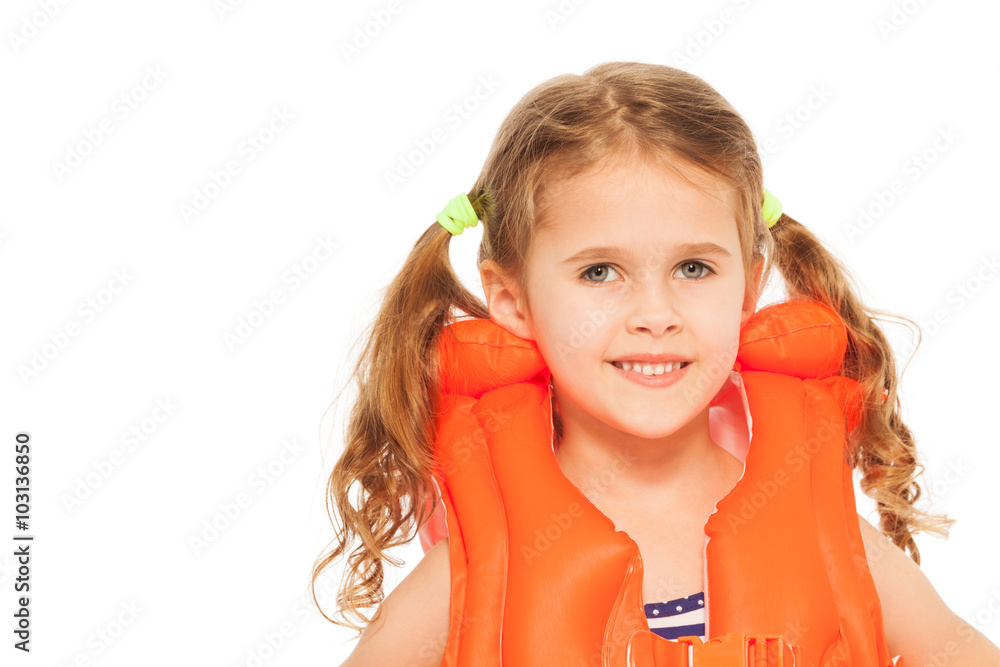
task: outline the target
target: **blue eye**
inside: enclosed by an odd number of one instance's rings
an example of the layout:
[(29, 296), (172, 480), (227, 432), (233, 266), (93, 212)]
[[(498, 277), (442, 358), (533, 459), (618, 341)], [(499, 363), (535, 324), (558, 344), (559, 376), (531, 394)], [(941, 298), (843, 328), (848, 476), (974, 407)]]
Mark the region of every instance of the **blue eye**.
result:
[[(604, 269), (603, 274), (605, 277), (608, 273), (608, 269), (612, 272), (617, 273), (615, 269), (608, 264), (600, 264), (586, 268), (580, 277), (585, 277), (589, 274), (596, 269)], [(588, 280), (588, 282), (610, 282), (607, 280)]]

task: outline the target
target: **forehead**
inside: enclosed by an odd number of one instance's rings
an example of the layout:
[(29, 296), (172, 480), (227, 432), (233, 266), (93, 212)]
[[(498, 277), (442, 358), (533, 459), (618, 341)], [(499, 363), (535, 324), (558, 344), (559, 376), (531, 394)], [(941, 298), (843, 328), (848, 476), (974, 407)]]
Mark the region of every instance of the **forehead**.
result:
[(678, 163), (666, 164), (648, 159), (612, 157), (600, 161), (584, 172), (546, 185), (539, 199), (537, 240), (550, 245), (579, 245), (598, 238), (621, 243), (651, 244), (711, 240), (721, 244), (723, 240), (739, 245), (735, 221), (735, 192), (720, 181), (695, 168)]

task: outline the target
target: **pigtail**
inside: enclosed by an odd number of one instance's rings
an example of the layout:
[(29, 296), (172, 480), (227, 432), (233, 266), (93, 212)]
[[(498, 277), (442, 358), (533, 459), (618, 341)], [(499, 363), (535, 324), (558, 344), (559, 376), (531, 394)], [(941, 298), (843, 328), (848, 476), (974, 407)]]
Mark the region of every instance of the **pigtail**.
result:
[(861, 301), (848, 271), (805, 226), (784, 214), (771, 229), (773, 241), (773, 264), (781, 273), (791, 297), (810, 298), (828, 305), (838, 312), (848, 328), (848, 345), (841, 373), (858, 381), (863, 387), (862, 411), (857, 425), (850, 435), (850, 446), (845, 459), (862, 473), (860, 485), (864, 493), (875, 500), (880, 517), (880, 530), (902, 549), (910, 551), (911, 560), (920, 565), (920, 555), (912, 534), (922, 531), (933, 532), (947, 538), (949, 526), (955, 521), (944, 515), (927, 514), (915, 506), (923, 491), (915, 479), (925, 470), (917, 459), (917, 449), (912, 435), (900, 415), (900, 405), (897, 393), (899, 383), (894, 352), (875, 320), (875, 316), (905, 320), (919, 329), (912, 320), (867, 307)]
[[(346, 423), (345, 446), (326, 484), (326, 503), (328, 516), (332, 507), (344, 523), (339, 527), (334, 520), (336, 546), (314, 564), (311, 588), (316, 603), (315, 579), (339, 557), (347, 555), (345, 575), (337, 597), (337, 608), (366, 624), (372, 622), (358, 610), (380, 604), (383, 599), (384, 559), (399, 567), (403, 562), (388, 555), (385, 550), (408, 543), (438, 505), (432, 477), (434, 396), (437, 377), (436, 343), (454, 308), (475, 317), (488, 318), (488, 307), (464, 287), (454, 272), (449, 259), (450, 232), (435, 221), (419, 238), (399, 273), (382, 293), (380, 311), (358, 340), (366, 343), (352, 373), (359, 394)], [(478, 217), (486, 223), (491, 199), (483, 190), (469, 195)], [(363, 627), (349, 621), (338, 622), (319, 610), (329, 620), (360, 632)], [(355, 483), (359, 485), (354, 504), (349, 495)], [(350, 550), (356, 537), (360, 543)]]

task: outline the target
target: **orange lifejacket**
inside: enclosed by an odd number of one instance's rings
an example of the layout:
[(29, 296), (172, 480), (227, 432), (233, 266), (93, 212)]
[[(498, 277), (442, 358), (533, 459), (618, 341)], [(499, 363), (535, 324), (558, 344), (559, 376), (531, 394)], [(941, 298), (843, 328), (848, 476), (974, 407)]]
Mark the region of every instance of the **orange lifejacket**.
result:
[(836, 313), (820, 303), (799, 299), (772, 305), (758, 311), (742, 328), (735, 370), (742, 381), (753, 427), (742, 478), (706, 521), (705, 578), (706, 644), (696, 637), (667, 640), (649, 631), (642, 599), (642, 561), (636, 543), (599, 510), (562, 473), (555, 456), (548, 369), (535, 343), (513, 336), (488, 319), (463, 319), (446, 326), (439, 344), (434, 480), (441, 500), (438, 511), (419, 531), (425, 551), (446, 535), (450, 537), (450, 625), (443, 667), (556, 665), (652, 667), (766, 665), (887, 667), (893, 664), (886, 647), (880, 602), (868, 567), (855, 504), (851, 467), (843, 460), (847, 434), (856, 425), (860, 385), (838, 373), (847, 346), (846, 328)]

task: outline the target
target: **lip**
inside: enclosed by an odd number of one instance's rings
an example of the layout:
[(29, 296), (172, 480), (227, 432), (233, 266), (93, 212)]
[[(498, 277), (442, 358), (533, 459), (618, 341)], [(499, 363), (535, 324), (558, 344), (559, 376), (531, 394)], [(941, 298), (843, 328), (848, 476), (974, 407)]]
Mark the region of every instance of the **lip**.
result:
[(612, 362), (616, 361), (620, 362), (625, 361), (636, 361), (653, 364), (664, 364), (668, 362), (685, 362), (690, 360), (678, 355), (657, 354), (647, 353), (638, 353), (636, 354), (611, 360)]
[[(633, 371), (626, 371), (617, 367), (611, 362), (607, 362), (612, 369), (624, 379), (631, 382), (642, 386), (654, 388), (659, 388), (671, 386), (681, 380), (686, 374), (691, 365), (690, 363), (679, 369), (664, 373), (658, 376), (651, 375), (647, 375)], [(644, 360), (642, 355), (625, 359)], [(680, 360), (672, 357), (671, 361)]]

